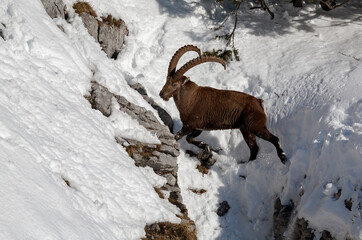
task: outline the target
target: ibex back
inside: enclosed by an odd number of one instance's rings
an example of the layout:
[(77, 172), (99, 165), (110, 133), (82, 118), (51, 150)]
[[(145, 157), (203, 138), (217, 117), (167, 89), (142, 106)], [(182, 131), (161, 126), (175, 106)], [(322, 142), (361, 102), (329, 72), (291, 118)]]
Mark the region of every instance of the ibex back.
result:
[[(175, 135), (176, 141), (187, 135), (186, 140), (190, 143), (204, 149), (209, 145), (193, 139), (200, 135), (203, 130), (240, 129), (245, 141), (250, 149), (250, 156), (249, 160), (255, 160), (259, 149), (256, 140), (257, 136), (272, 143), (276, 148), (278, 156), (284, 165), (287, 160), (286, 156), (279, 142), (278, 138), (269, 132), (266, 126), (267, 118), (263, 106), (263, 100), (254, 97), (245, 93), (235, 91), (214, 89), (210, 87), (203, 87), (199, 86), (183, 75), (191, 68), (205, 62), (216, 62), (222, 64), (226, 69), (226, 64), (222, 59), (215, 57), (205, 57), (201, 56), (201, 51), (195, 46), (187, 45), (178, 49), (172, 58), (169, 64), (168, 74), (166, 83), (160, 93), (160, 97), (166, 101), (173, 97), (180, 114), (183, 125), (182, 129)], [(176, 71), (177, 64), (182, 55), (189, 51), (196, 51), (200, 56), (188, 62)]]

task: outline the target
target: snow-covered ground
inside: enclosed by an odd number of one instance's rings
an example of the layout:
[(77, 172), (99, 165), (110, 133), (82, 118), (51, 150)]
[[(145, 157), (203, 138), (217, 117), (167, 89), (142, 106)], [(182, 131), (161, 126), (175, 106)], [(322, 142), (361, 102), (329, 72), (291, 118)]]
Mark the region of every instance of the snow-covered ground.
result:
[[(144, 224), (159, 221), (179, 221), (175, 216), (177, 209), (166, 201), (158, 198), (152, 186), (163, 184), (163, 180), (148, 169), (136, 168), (124, 149), (114, 141), (114, 136), (133, 135), (148, 141), (155, 141), (154, 136), (148, 136), (141, 127), (126, 116), (119, 115), (106, 118), (99, 112), (92, 110), (84, 96), (90, 88), (90, 81), (95, 80), (107, 86), (112, 92), (125, 96), (128, 100), (151, 110), (150, 106), (135, 92), (129, 88), (127, 82), (141, 82), (147, 89), (149, 94), (175, 118), (175, 132), (182, 127), (174, 101), (164, 102), (157, 96), (165, 81), (169, 60), (178, 48), (187, 44), (193, 44), (204, 50), (224, 48), (223, 41), (215, 40), (215, 36), (230, 31), (233, 23), (230, 19), (221, 33), (210, 30), (226, 16), (222, 8), (211, 1), (202, 0), (194, 1), (129, 0), (89, 1), (99, 15), (109, 13), (124, 20), (130, 32), (124, 48), (117, 61), (109, 60), (83, 26), (80, 18), (75, 15), (71, 24), (59, 19), (52, 21), (38, 0), (2, 0), (0, 7), (0, 22), (6, 26), (3, 31), (6, 41), (0, 40), (0, 178), (2, 185), (0, 192), (0, 239), (138, 239), (144, 235)], [(197, 160), (185, 154), (186, 149), (198, 150), (181, 140), (181, 155), (179, 159), (179, 183), (190, 218), (196, 222), (198, 239), (272, 239), (272, 221), (275, 198), (280, 197), (284, 205), (292, 201), (296, 205), (297, 217), (307, 219), (311, 228), (328, 231), (337, 239), (362, 239), (361, 203), (362, 199), (362, 61), (355, 60), (362, 57), (362, 4), (357, 2), (329, 12), (323, 12), (316, 4), (307, 4), (302, 10), (292, 8), (288, 2), (269, 5), (277, 17), (271, 21), (267, 13), (259, 10), (248, 11), (246, 4), (239, 17), (234, 46), (239, 49), (240, 61), (229, 62), (226, 72), (216, 64), (200, 65), (187, 73), (196, 84), (242, 91), (264, 99), (271, 132), (279, 137), (289, 160), (288, 165), (282, 165), (270, 143), (258, 139), (260, 151), (256, 161), (245, 163), (250, 155), (240, 132), (235, 130), (205, 132), (198, 138), (224, 150), (215, 155), (217, 162), (204, 177), (196, 170)], [(226, 199), (231, 207), (225, 217), (216, 215), (218, 204)], [(196, 55), (188, 52), (180, 61), (180, 65)], [(199, 195), (189, 189), (205, 189), (206, 193)], [(352, 202), (351, 211), (345, 207), (345, 200)], [(65, 0), (69, 7), (76, 1)], [(68, 180), (72, 188), (68, 187), (63, 179)], [(61, 25), (65, 32), (61, 31), (56, 24)]]

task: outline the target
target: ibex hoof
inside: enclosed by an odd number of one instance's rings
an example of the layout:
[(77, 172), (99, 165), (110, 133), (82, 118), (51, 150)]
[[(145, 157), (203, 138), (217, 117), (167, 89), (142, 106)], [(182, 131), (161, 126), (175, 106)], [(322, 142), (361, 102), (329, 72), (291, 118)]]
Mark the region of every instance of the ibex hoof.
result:
[(183, 136), (179, 133), (176, 133), (175, 138), (176, 141), (180, 140)]
[(279, 157), (280, 157), (281, 162), (284, 164), (286, 164), (287, 160), (287, 158), (285, 154), (286, 153), (281, 153)]
[(211, 147), (211, 151), (216, 152), (214, 153), (219, 153), (219, 152), (223, 150), (220, 148), (214, 148), (216, 149), (212, 148)]

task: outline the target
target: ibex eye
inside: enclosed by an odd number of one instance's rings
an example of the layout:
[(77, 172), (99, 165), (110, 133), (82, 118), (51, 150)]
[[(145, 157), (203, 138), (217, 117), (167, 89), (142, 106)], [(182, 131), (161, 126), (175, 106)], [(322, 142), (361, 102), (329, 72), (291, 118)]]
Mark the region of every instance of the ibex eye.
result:
[(178, 84), (177, 83), (173, 83), (172, 85), (173, 87), (177, 87)]

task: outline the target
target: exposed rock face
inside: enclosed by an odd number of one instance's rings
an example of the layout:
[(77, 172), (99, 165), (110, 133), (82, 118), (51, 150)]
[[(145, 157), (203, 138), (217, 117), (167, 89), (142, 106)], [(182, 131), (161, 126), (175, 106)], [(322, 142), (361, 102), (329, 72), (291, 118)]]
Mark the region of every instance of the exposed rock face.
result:
[(116, 59), (120, 51), (124, 41), (125, 36), (128, 35), (128, 30), (124, 21), (120, 19), (116, 19), (109, 15), (106, 17), (101, 17), (102, 21), (98, 20), (95, 12), (88, 3), (84, 2), (78, 2), (72, 6), (82, 19), (82, 20), (90, 35), (101, 45), (102, 49), (107, 55), (110, 58)]
[(55, 18), (60, 17), (64, 19), (67, 19), (66, 8), (62, 0), (41, 0), (42, 4), (43, 4), (46, 11), (51, 18)]
[(281, 202), (280, 198), (277, 198), (274, 205), (273, 223), (274, 235), (275, 240), (279, 240), (288, 239), (284, 237), (284, 234), (288, 228), (294, 208), (294, 206), (292, 203), (288, 205), (282, 205)]
[(128, 101), (123, 97), (112, 93), (106, 88), (96, 82), (92, 82), (91, 92), (89, 97), (87, 97), (93, 108), (101, 111), (105, 117), (111, 116), (112, 102), (112, 98), (116, 99), (120, 107), (119, 110), (126, 113), (139, 122), (139, 124), (143, 126), (158, 137), (161, 143), (162, 144), (150, 144), (144, 143), (131, 139), (127, 139), (119, 137), (116, 138), (117, 142), (124, 146), (129, 155), (134, 159), (137, 166), (143, 167), (148, 166), (154, 169), (156, 173), (166, 178), (167, 182), (161, 189), (162, 190), (171, 192), (170, 193), (169, 201), (180, 208), (181, 212), (187, 215), (187, 209), (182, 203), (181, 191), (177, 182), (177, 157), (179, 154), (179, 145), (175, 140), (173, 135), (166, 126), (160, 123), (150, 110), (149, 111)]
[(162, 108), (151, 98), (148, 95), (146, 90), (140, 83), (137, 83), (135, 84), (130, 85), (130, 86), (141, 94), (146, 101), (157, 111), (159, 116), (165, 125), (168, 126), (169, 129), (172, 134), (173, 132), (173, 125), (174, 127), (173, 121), (170, 115)]
[(315, 236), (313, 231), (312, 229), (308, 227), (308, 221), (303, 218), (297, 218), (297, 219), (295, 223), (293, 235), (292, 239), (305, 240), (313, 240)]
[[(116, 141), (124, 146), (129, 155), (135, 160), (135, 164), (140, 167), (151, 166), (156, 173), (166, 178), (167, 182), (164, 186), (156, 190), (161, 198), (163, 194), (160, 190), (169, 192), (169, 201), (180, 209), (182, 214), (177, 216), (181, 218), (181, 224), (157, 223), (146, 226), (144, 230), (151, 229), (147, 234), (147, 239), (153, 239), (157, 236), (161, 236), (163, 231), (166, 237), (170, 230), (178, 239), (196, 239), (195, 226), (194, 222), (188, 218), (186, 206), (182, 203), (181, 191), (177, 182), (177, 156), (179, 156), (179, 146), (171, 132), (173, 128), (173, 122), (171, 117), (148, 96), (146, 90), (142, 87), (144, 92), (143, 96), (158, 112), (161, 118), (167, 125), (161, 124), (151, 111), (129, 102), (123, 97), (112, 93), (105, 87), (95, 82), (92, 82), (90, 96), (85, 97), (91, 104), (92, 108), (99, 110), (104, 116), (109, 117), (112, 113), (112, 98), (116, 99), (120, 107), (119, 110), (128, 114), (135, 119), (143, 126), (158, 137), (162, 144), (147, 144), (131, 139), (116, 137)], [(102, 49), (106, 53), (108, 57), (116, 59), (119, 52), (123, 44), (125, 36), (128, 35), (128, 30), (123, 20), (115, 19), (110, 15), (102, 17), (100, 21), (95, 12), (87, 2), (78, 2), (72, 6), (80, 16), (90, 35), (101, 45)], [(61, 17), (65, 19), (68, 18), (65, 7), (62, 0), (41, 0), (47, 12), (52, 18)], [(0, 36), (2, 36), (1, 28), (2, 26), (0, 23)], [(179, 236), (180, 231), (186, 233)]]

